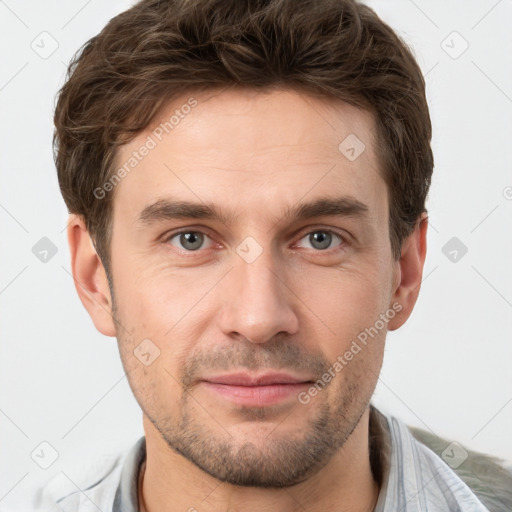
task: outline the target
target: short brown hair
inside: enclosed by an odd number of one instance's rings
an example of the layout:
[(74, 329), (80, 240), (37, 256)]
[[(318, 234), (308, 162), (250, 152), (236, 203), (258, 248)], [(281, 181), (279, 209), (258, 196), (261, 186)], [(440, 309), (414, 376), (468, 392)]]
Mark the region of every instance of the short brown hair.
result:
[(411, 51), (401, 38), (368, 7), (353, 0), (143, 0), (111, 20), (98, 35), (89, 40), (76, 54), (69, 67), (66, 82), (60, 91), (55, 113), (54, 153), (60, 188), (69, 211), (82, 216), (109, 276), (112, 205), (113, 193), (99, 200), (93, 192), (112, 177), (115, 167), (115, 150), (149, 126), (164, 105), (174, 97), (192, 90), (234, 86), (262, 90), (278, 86), (300, 89), (305, 92), (339, 99), (373, 113), (376, 121), (379, 160), (390, 197), (389, 227), (392, 252), (395, 259), (399, 259), (403, 240), (409, 235), (423, 212), (434, 165), (431, 147), (431, 125), (422, 73)]

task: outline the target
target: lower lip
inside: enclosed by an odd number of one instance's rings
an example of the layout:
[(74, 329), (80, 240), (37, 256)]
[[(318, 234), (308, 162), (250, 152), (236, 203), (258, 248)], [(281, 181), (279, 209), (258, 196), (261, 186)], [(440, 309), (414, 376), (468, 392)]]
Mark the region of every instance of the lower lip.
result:
[(295, 397), (304, 389), (312, 384), (307, 382), (288, 384), (278, 384), (254, 386), (245, 386), (221, 384), (204, 381), (203, 383), (212, 391), (238, 404), (251, 406), (263, 406), (275, 404), (290, 398)]

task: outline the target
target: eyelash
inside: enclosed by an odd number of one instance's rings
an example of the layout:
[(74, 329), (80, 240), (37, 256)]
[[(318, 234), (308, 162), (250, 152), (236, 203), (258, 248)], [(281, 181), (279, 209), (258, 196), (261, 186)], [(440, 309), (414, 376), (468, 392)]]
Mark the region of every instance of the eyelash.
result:
[[(322, 249), (310, 249), (320, 254), (322, 253), (326, 254), (336, 250), (341, 251), (345, 250), (348, 245), (347, 238), (334, 230), (327, 228), (315, 228), (304, 233), (298, 240), (302, 240), (310, 234), (318, 232), (328, 233), (340, 239), (340, 243), (336, 246), (321, 250)], [(206, 232), (200, 229), (183, 229), (164, 236), (162, 241), (166, 244), (169, 244), (172, 239), (182, 234), (189, 233), (200, 233), (208, 237), (213, 241), (213, 238)], [(182, 253), (194, 255), (195, 254), (208, 249), (187, 250), (172, 246)]]

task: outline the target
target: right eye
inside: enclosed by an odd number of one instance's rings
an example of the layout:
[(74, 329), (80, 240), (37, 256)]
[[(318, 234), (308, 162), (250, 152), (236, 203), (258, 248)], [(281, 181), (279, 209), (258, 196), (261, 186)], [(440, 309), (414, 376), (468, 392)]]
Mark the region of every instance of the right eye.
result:
[[(209, 247), (202, 247), (205, 240), (210, 238), (207, 235), (199, 231), (190, 231), (182, 231), (171, 235), (167, 237), (164, 241), (168, 242), (172, 245), (188, 252), (197, 251), (202, 248), (208, 249)], [(210, 240), (210, 245), (211, 247), (211, 238)]]

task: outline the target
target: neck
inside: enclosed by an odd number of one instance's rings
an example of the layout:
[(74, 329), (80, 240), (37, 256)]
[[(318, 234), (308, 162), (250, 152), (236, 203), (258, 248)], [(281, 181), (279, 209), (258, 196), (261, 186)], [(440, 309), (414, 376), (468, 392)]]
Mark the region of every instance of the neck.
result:
[(237, 486), (217, 480), (171, 449), (150, 421), (144, 415), (144, 425), (147, 457), (139, 501), (144, 503), (145, 512), (170, 512), (175, 510), (209, 512), (252, 512), (268, 510), (283, 512), (294, 512), (299, 508), (313, 512), (338, 511), (373, 512), (379, 493), (379, 485), (373, 475), (370, 464), (369, 435), (369, 409), (367, 409), (356, 427), (341, 449), (328, 463), (311, 478), (290, 487), (273, 489)]

